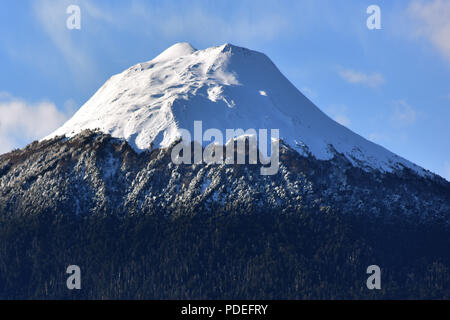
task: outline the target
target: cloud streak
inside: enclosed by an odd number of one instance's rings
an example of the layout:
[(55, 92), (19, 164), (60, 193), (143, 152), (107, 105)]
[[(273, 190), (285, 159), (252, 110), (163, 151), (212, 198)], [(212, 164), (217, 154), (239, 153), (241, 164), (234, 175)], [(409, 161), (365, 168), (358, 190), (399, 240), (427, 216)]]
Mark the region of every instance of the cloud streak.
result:
[(332, 105), (326, 110), (333, 120), (344, 126), (348, 127), (351, 125), (351, 121), (349, 117), (347, 115), (348, 110), (347, 106), (343, 105)]
[(347, 82), (353, 84), (359, 84), (367, 86), (373, 88), (377, 87), (381, 85), (385, 82), (383, 76), (379, 73), (375, 73), (369, 74), (359, 71), (357, 71), (340, 67), (338, 69), (338, 73), (341, 78)]
[(32, 104), (28, 103), (21, 99), (13, 97), (5, 92), (1, 97), (0, 104), (0, 154), (7, 152), (18, 147), (22, 147), (27, 143), (45, 136), (50, 133), (64, 123), (68, 117), (66, 113), (59, 111), (55, 105), (51, 102), (44, 101)]
[(395, 106), (393, 114), (391, 116), (391, 120), (394, 125), (403, 126), (408, 126), (413, 124), (416, 122), (417, 114), (416, 110), (404, 100), (402, 100), (395, 103)]
[[(174, 38), (184, 34), (202, 41), (224, 42), (233, 39), (240, 41), (262, 41), (273, 40), (291, 27), (291, 21), (288, 17), (289, 12), (283, 11), (280, 7), (269, 1), (255, 2), (245, 2), (245, 10), (233, 10), (222, 8), (225, 4), (209, 3), (212, 5), (202, 5), (198, 2), (166, 1), (157, 4), (145, 1), (134, 1), (128, 11), (130, 18), (125, 20), (142, 26), (154, 35), (158, 35), (164, 38)], [(224, 10), (231, 13), (228, 15), (223, 15)]]
[[(60, 53), (69, 67), (70, 72), (74, 75), (76, 80), (81, 83), (97, 78), (98, 72), (95, 62), (91, 56), (91, 49), (88, 44), (92, 44), (89, 38), (92, 33), (84, 29), (84, 25), (88, 17), (94, 18), (96, 21), (110, 23), (114, 22), (113, 18), (109, 14), (93, 5), (90, 1), (86, 0), (82, 2), (70, 0), (55, 1), (47, 0), (41, 0), (34, 3), (33, 9), (35, 17), (38, 23)], [(81, 8), (81, 30), (69, 30), (66, 26), (66, 21), (69, 16), (66, 12), (67, 7), (72, 4), (79, 4)], [(83, 36), (80, 33), (85, 32)]]
[(436, 0), (431, 1), (413, 0), (408, 8), (408, 13), (412, 19), (418, 22), (416, 26), (416, 30), (415, 32), (417, 36), (424, 37), (437, 48), (442, 55), (450, 62), (450, 1)]

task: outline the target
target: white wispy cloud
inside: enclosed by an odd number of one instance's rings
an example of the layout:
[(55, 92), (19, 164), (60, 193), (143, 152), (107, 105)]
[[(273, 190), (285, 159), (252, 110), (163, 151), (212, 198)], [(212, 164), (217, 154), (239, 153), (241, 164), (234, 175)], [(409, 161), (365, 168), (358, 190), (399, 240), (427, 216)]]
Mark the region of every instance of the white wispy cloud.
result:
[(314, 98), (318, 97), (317, 96), (316, 92), (309, 88), (310, 87), (305, 87), (301, 87), (300, 91), (306, 96), (311, 99)]
[[(45, 32), (62, 56), (77, 80), (85, 83), (97, 77), (98, 73), (96, 65), (90, 54), (90, 40), (94, 33), (90, 30), (84, 30), (86, 18), (90, 16), (100, 22), (113, 22), (113, 18), (103, 10), (97, 8), (92, 2), (87, 0), (83, 1), (63, 0), (58, 1), (46, 0), (41, 0), (33, 3), (33, 8), (35, 17), (40, 27)], [(66, 21), (69, 16), (66, 12), (67, 6), (74, 4), (82, 6), (81, 15), (81, 30), (69, 30), (66, 26)], [(81, 37), (77, 38), (77, 42), (73, 39), (84, 31), (87, 40), (80, 41)]]
[[(186, 34), (191, 38), (197, 38), (201, 41), (213, 41), (218, 43), (232, 39), (239, 41), (261, 41), (274, 39), (285, 32), (293, 26), (290, 12), (270, 1), (245, 2), (245, 9), (229, 11), (229, 15), (223, 14), (226, 8), (219, 8), (225, 3), (214, 6), (193, 2), (188, 5), (181, 4), (177, 1), (151, 2), (134, 0), (128, 12), (130, 16), (126, 19), (133, 25), (138, 24), (150, 33), (172, 39)], [(118, 22), (125, 23), (119, 16)], [(235, 7), (241, 5), (236, 2)]]
[(344, 126), (349, 127), (351, 123), (350, 119), (345, 115), (341, 114), (339, 114), (334, 117), (334, 119), (335, 121)]
[(394, 110), (391, 116), (391, 120), (394, 125), (401, 126), (408, 126), (413, 124), (416, 122), (417, 114), (416, 110), (409, 104), (404, 100), (401, 100), (394, 103)]
[(384, 137), (379, 133), (373, 132), (369, 134), (368, 139), (373, 142), (378, 143), (380, 143), (383, 139)]
[(10, 94), (4, 93), (0, 100), (0, 154), (7, 152), (17, 147), (22, 147), (26, 144), (47, 135), (64, 123), (70, 114), (58, 110), (54, 103), (46, 101), (35, 103), (29, 103), (19, 98), (14, 97)]
[(408, 7), (408, 13), (415, 23), (415, 33), (417, 36), (424, 37), (438, 49), (440, 53), (450, 61), (450, 1), (446, 0), (413, 0)]
[[(80, 5), (87, 14), (94, 19), (100, 21), (105, 22), (111, 24), (115, 23), (117, 21), (117, 17), (116, 17), (111, 13), (109, 11), (94, 5), (94, 3), (89, 0), (83, 0)], [(70, 1), (68, 2), (72, 2), (74, 1)]]
[(353, 84), (359, 84), (367, 86), (373, 88), (377, 87), (381, 85), (385, 82), (384, 77), (379, 73), (371, 73), (371, 74), (353, 70), (351, 69), (347, 69), (340, 67), (337, 70), (340, 77), (346, 81)]
[[(141, 41), (149, 41), (161, 48), (179, 41), (192, 41), (194, 45), (217, 45), (227, 42), (252, 46), (262, 42), (276, 39), (294, 29), (294, 21), (292, 12), (272, 1), (263, 0), (258, 2), (251, 1), (233, 4), (232, 11), (229, 3), (207, 3), (194, 1), (187, 3), (172, 0), (156, 2), (133, 0), (113, 5), (87, 0), (38, 0), (33, 3), (33, 11), (38, 25), (51, 41), (69, 67), (76, 83), (86, 85), (86, 80), (91, 84), (100, 78), (102, 64), (97, 60), (101, 53), (115, 55), (120, 43), (114, 33), (119, 31), (121, 38), (125, 32), (131, 39), (137, 37)], [(81, 12), (81, 30), (67, 30), (66, 21), (69, 16), (65, 10), (71, 4), (79, 5)], [(99, 47), (99, 36), (103, 45)], [(236, 10), (241, 5), (243, 10)], [(12, 56), (18, 56), (15, 51)]]
[(348, 115), (347, 114), (348, 110), (347, 106), (343, 105), (330, 105), (326, 110), (326, 111), (331, 117), (333, 119), (340, 124), (344, 126), (348, 127), (351, 125), (351, 121)]
[(381, 114), (377, 120), (381, 122), (390, 125), (379, 131), (370, 133), (367, 138), (371, 141), (383, 145), (388, 146), (399, 142), (408, 143), (409, 137), (409, 131), (412, 125), (414, 125), (419, 117), (420, 113), (404, 99), (392, 102), (392, 111)]

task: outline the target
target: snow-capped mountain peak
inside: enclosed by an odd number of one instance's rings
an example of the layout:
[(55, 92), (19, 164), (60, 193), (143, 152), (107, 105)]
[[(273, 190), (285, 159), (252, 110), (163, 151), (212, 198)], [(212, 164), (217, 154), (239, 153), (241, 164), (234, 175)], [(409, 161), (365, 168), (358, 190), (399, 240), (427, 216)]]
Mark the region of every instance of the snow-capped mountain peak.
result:
[(110, 78), (79, 110), (70, 120), (46, 138), (62, 135), (71, 137), (86, 129), (98, 129), (114, 137), (126, 139), (135, 150), (140, 151), (153, 147), (167, 147), (181, 136), (180, 129), (186, 129), (193, 132), (194, 121), (202, 120), (203, 129), (216, 128), (224, 132), (228, 129), (279, 129), (280, 138), (302, 154), (310, 154), (321, 160), (332, 158), (336, 152), (344, 154), (355, 166), (386, 171), (408, 167), (421, 174), (426, 173), (423, 169), (377, 145), (365, 139), (329, 118), (286, 79), (268, 57), (261, 53), (229, 44), (198, 50), (187, 43), (176, 43), (150, 61), (138, 64)]
[(180, 42), (182, 43), (177, 43), (173, 45), (164, 51), (151, 61), (155, 62), (159, 62), (163, 61), (172, 60), (180, 57), (189, 55), (197, 51), (192, 45), (186, 42)]

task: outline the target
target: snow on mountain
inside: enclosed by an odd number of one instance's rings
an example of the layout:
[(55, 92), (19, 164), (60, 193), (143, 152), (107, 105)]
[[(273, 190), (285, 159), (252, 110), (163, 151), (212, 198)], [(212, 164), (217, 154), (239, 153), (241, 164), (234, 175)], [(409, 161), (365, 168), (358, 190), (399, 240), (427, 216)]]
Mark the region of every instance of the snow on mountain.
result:
[(302, 154), (309, 153), (322, 160), (331, 159), (336, 152), (344, 154), (355, 166), (384, 171), (390, 171), (407, 167), (420, 174), (426, 174), (425, 170), (394, 154), (384, 148), (365, 139), (328, 117), (310, 101), (283, 75), (265, 54), (228, 44), (196, 51), (189, 43), (177, 43), (150, 61), (138, 64), (110, 78), (79, 110), (71, 119), (45, 139), (63, 135), (71, 137), (86, 129), (98, 129), (114, 137), (126, 139), (135, 150), (140, 151), (153, 147), (167, 147), (181, 136), (179, 129), (186, 129), (193, 133), (193, 122), (200, 119), (203, 123), (203, 131), (209, 128), (217, 128), (225, 134), (225, 129), (279, 129), (281, 139)]

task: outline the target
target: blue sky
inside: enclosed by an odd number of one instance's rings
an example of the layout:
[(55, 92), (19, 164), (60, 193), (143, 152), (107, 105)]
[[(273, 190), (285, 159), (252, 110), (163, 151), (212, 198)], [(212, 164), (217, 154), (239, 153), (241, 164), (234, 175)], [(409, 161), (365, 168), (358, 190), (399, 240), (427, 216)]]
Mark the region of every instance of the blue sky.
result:
[[(422, 0), (382, 1), (378, 0), (244, 1), (137, 1), (50, 1), (20, 1), (6, 0), (0, 3), (0, 153), (20, 147), (51, 132), (69, 117), (112, 75), (140, 62), (149, 60), (175, 42), (186, 41), (200, 49), (228, 42), (266, 53), (289, 79), (320, 108), (336, 120), (359, 134), (428, 169), (450, 179), (450, 0)], [(66, 9), (72, 3), (81, 8), (81, 30), (66, 29)], [(381, 30), (369, 30), (366, 25), (368, 5), (377, 4), (381, 10)]]

